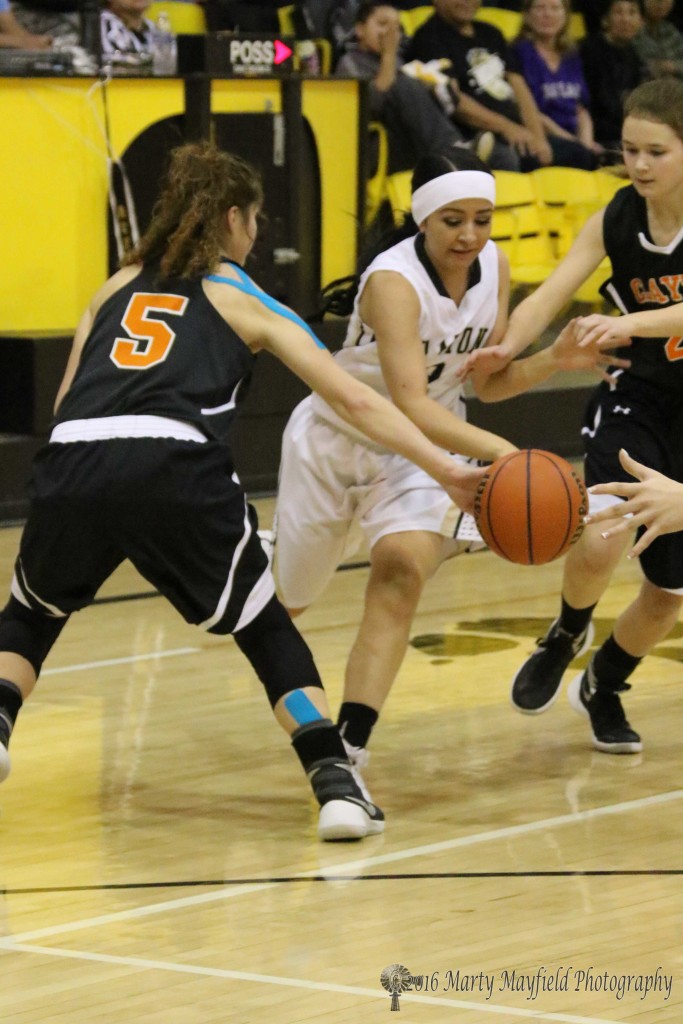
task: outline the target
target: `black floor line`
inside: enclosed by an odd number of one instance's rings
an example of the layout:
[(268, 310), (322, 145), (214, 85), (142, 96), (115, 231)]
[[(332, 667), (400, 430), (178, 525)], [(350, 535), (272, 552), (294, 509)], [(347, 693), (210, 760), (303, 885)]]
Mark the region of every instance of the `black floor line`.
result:
[(682, 876), (683, 869), (611, 869), (527, 871), (431, 872), (379, 874), (347, 874), (341, 865), (338, 874), (332, 869), (324, 874), (243, 878), (205, 879), (131, 883), (114, 883), (94, 885), (17, 888), (0, 888), (0, 896), (70, 892), (84, 892), (176, 888), (200, 888), (263, 884), (285, 884), (335, 881), (340, 880), (361, 882), (433, 880), (462, 880), (488, 878), (511, 879), (595, 877), (607, 877), (614, 878)]

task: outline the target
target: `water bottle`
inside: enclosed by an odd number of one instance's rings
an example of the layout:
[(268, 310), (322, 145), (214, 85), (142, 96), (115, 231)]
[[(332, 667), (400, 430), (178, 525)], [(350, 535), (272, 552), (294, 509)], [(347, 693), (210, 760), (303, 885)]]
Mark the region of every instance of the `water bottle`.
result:
[(312, 39), (307, 40), (299, 40), (295, 42), (295, 50), (298, 60), (300, 70), (303, 74), (310, 75), (318, 75), (320, 72), (320, 65), (319, 56), (316, 44)]
[(168, 14), (163, 10), (158, 14), (156, 29), (154, 37), (153, 62), (153, 70), (155, 75), (175, 75), (177, 70), (177, 43), (175, 35), (172, 30)]

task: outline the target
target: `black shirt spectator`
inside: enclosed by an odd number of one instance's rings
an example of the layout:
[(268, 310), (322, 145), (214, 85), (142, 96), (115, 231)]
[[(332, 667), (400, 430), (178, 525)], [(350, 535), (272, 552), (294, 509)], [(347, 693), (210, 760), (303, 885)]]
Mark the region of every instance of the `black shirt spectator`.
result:
[(509, 71), (521, 74), (518, 62), (500, 31), (493, 26), (483, 22), (473, 21), (474, 34), (466, 37), (436, 14), (420, 27), (408, 45), (407, 60), (418, 59), (424, 62), (440, 58), (449, 58), (452, 63), (449, 73), (456, 79), (462, 92), (471, 96), (491, 110), (513, 121), (519, 121), (519, 113), (513, 90), (504, 75)]
[(642, 82), (642, 69), (639, 58), (632, 43), (641, 23), (640, 8), (637, 0), (610, 0), (606, 6), (602, 31), (587, 36), (580, 45), (580, 52), (591, 100), (591, 113), (593, 118), (595, 137), (607, 150), (619, 147), (623, 117), (622, 110), (624, 96)]
[(478, 5), (461, 6), (451, 0), (435, 0), (435, 13), (416, 32), (409, 44), (407, 58), (427, 62), (444, 58), (450, 61), (448, 72), (458, 83), (460, 98), (454, 117), (473, 128), (496, 132), (496, 142), (489, 164), (492, 168), (507, 170), (530, 170), (553, 161), (553, 152), (545, 133), (536, 103), (520, 71), (519, 65), (501, 32), (493, 26), (474, 20), (473, 15)]

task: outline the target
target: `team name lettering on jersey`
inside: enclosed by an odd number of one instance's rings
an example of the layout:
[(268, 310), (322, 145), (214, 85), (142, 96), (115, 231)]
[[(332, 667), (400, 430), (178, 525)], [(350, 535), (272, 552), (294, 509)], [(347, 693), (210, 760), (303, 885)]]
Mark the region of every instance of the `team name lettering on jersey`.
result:
[(641, 278), (633, 278), (630, 282), (631, 289), (636, 300), (640, 305), (649, 303), (663, 305), (683, 301), (683, 295), (680, 290), (683, 285), (683, 274), (676, 274), (672, 275), (664, 275), (659, 278), (649, 277), (647, 287)]
[(489, 332), (489, 328), (479, 328), (473, 344), (472, 340), (475, 328), (468, 326), (459, 334), (454, 336), (450, 342), (443, 339), (438, 342), (427, 340), (421, 341), (426, 355), (435, 355), (439, 356), (449, 354), (455, 351), (459, 354), (468, 353), (482, 346)]

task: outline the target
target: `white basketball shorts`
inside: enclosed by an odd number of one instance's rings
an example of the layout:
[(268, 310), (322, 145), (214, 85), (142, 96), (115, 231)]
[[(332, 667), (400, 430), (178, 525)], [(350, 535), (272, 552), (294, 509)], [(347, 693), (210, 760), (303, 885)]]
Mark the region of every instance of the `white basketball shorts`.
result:
[(442, 488), (422, 470), (404, 458), (359, 442), (317, 416), (312, 409), (310, 399), (305, 399), (294, 411), (284, 432), (277, 506), (276, 572), (281, 598), (288, 608), (303, 608), (312, 603), (323, 591), (340, 563), (358, 550), (364, 537), (370, 550), (383, 536), (397, 532), (422, 531), (437, 533), (454, 541), (448, 556), (467, 546), (453, 540), (462, 514)]

